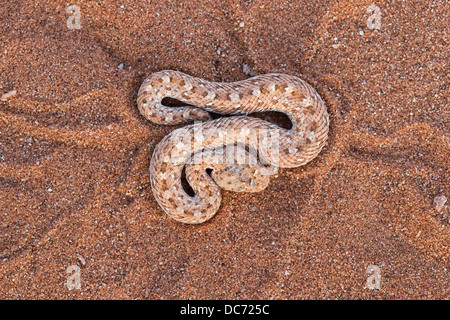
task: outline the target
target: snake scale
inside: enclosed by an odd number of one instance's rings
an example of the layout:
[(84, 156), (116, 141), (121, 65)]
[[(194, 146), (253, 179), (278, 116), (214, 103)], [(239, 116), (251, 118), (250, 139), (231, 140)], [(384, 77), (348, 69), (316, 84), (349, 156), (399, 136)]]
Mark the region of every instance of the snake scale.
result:
[[(195, 224), (207, 221), (218, 211), (221, 201), (221, 188), (225, 190), (255, 192), (260, 191), (267, 187), (270, 177), (278, 167), (285, 168), (297, 167), (307, 163), (316, 157), (326, 143), (329, 127), (329, 117), (325, 104), (317, 92), (305, 81), (295, 76), (277, 73), (266, 74), (235, 82), (212, 82), (177, 71), (163, 70), (152, 74), (146, 78), (139, 89), (137, 103), (139, 110), (144, 117), (154, 123), (168, 125), (191, 123), (173, 131), (162, 139), (155, 148), (150, 163), (150, 178), (153, 194), (158, 203), (167, 214), (174, 219), (184, 223)], [(267, 111), (273, 111), (287, 114), (293, 126), (287, 129), (248, 114)], [(168, 97), (182, 102), (183, 106), (170, 106), (162, 100)], [(182, 182), (184, 175), (194, 194), (187, 191)], [(229, 116), (213, 119), (210, 112)]]

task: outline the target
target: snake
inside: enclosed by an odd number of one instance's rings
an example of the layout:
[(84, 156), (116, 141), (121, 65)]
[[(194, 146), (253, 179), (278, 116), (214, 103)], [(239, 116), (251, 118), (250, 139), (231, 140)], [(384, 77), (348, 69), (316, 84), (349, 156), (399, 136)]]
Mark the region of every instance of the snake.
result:
[[(163, 70), (152, 73), (142, 83), (137, 94), (137, 105), (141, 115), (154, 124), (163, 125), (181, 125), (168, 134), (155, 146), (150, 162), (150, 182), (153, 195), (159, 205), (168, 216), (179, 222), (189, 224), (199, 224), (209, 220), (218, 212), (222, 201), (221, 189), (236, 192), (259, 192), (268, 187), (270, 178), (280, 168), (292, 168), (305, 165), (316, 157), (327, 142), (329, 127), (329, 115), (323, 99), (309, 83), (296, 76), (282, 73), (268, 73), (233, 82), (215, 82), (174, 70)], [(286, 128), (254, 115), (269, 111), (283, 113), (289, 118), (292, 127)], [(167, 98), (177, 101), (177, 105), (169, 103)]]

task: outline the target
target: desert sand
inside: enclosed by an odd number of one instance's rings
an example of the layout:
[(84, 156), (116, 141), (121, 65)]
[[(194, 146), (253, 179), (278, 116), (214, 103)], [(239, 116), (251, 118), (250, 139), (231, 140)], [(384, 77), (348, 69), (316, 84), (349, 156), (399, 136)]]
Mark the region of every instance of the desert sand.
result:
[[(448, 1), (351, 1), (274, 1), (266, 0), (180, 1), (43, 1), (5, 0), (0, 7), (0, 160), (0, 299), (450, 299), (450, 209), (446, 198), (450, 198), (449, 11)], [(329, 142), (316, 159), (302, 167), (280, 170), (264, 191), (256, 194), (224, 192), (220, 210), (214, 218), (201, 225), (183, 225), (169, 218), (154, 201), (149, 181), (149, 163), (154, 148), (161, 139), (176, 127), (155, 125), (141, 116), (135, 103), (139, 86), (150, 73), (168, 68), (213, 81), (238, 81), (257, 74), (276, 72), (293, 74), (309, 82), (322, 95), (330, 114)]]

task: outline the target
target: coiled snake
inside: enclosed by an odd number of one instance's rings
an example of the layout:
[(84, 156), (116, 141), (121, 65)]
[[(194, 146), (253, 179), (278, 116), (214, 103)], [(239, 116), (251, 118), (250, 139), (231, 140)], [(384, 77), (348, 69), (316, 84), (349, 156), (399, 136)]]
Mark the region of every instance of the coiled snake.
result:
[[(237, 82), (211, 82), (176, 71), (166, 70), (151, 74), (143, 83), (139, 89), (137, 103), (141, 114), (153, 123), (171, 125), (189, 122), (194, 123), (175, 130), (163, 138), (155, 148), (150, 165), (150, 177), (153, 194), (159, 204), (168, 215), (178, 221), (192, 224), (201, 223), (209, 219), (218, 211), (221, 201), (220, 188), (228, 190), (253, 192), (260, 191), (268, 186), (270, 176), (278, 167), (289, 168), (304, 165), (316, 157), (326, 143), (329, 125), (329, 118), (325, 104), (316, 91), (306, 82), (295, 76), (277, 73), (261, 75)], [(250, 112), (277, 111), (286, 114), (292, 123), (291, 129), (285, 129), (259, 118), (248, 116)], [(185, 105), (178, 107), (163, 105), (162, 100), (169, 97), (180, 101)], [(182, 183), (183, 173), (195, 194), (191, 195), (185, 189)], [(210, 112), (232, 116), (212, 120)]]

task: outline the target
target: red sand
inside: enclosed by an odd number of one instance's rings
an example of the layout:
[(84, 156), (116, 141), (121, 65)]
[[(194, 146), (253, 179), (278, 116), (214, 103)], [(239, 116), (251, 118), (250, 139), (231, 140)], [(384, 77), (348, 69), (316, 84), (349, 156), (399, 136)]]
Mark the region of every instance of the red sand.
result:
[[(5, 1), (0, 5), (0, 96), (15, 89), (17, 93), (0, 103), (0, 299), (311, 299), (449, 299), (450, 210), (447, 202), (439, 213), (433, 204), (436, 196), (450, 197), (449, 78), (449, 8), (445, 1), (232, 1), (70, 1), (81, 9), (81, 29), (68, 29), (67, 1)], [(174, 128), (152, 124), (138, 114), (136, 93), (145, 76), (161, 69), (175, 69), (213, 81), (233, 81), (248, 78), (246, 64), (254, 74), (281, 72), (297, 75), (310, 82), (325, 99), (331, 115), (329, 144), (313, 162), (301, 168), (281, 170), (264, 192), (253, 194), (224, 192), (221, 210), (210, 222), (195, 226), (182, 225), (165, 216), (150, 192), (148, 165), (155, 145)], [(381, 29), (368, 29), (366, 9), (374, 3), (381, 9)], [(79, 266), (80, 289), (69, 290), (67, 267)], [(379, 289), (370, 289), (368, 266), (379, 266), (381, 281)]]

